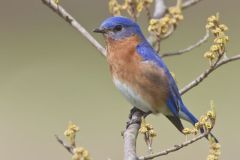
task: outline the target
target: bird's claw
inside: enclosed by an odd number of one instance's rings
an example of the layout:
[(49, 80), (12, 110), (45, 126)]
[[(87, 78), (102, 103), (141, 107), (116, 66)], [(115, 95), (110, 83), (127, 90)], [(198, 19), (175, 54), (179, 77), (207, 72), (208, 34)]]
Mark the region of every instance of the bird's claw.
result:
[(140, 126), (141, 122), (141, 118), (135, 118), (132, 116), (136, 113), (134, 112), (140, 112), (142, 116), (140, 117), (144, 117), (144, 118), (150, 114), (152, 113), (150, 112), (148, 112), (146, 113), (142, 111), (135, 107), (134, 107), (130, 110), (129, 119), (130, 120), (128, 120), (126, 128), (128, 128), (130, 125), (135, 124), (139, 124)]

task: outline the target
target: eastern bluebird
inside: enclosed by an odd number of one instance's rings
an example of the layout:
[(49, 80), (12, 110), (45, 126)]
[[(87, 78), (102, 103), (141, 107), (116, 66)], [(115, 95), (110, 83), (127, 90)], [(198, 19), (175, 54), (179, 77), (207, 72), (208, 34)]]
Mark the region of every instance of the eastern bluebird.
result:
[[(175, 126), (181, 133), (184, 128), (180, 119), (180, 118), (186, 120), (194, 125), (198, 121), (192, 113), (187, 109), (182, 100), (176, 83), (165, 64), (145, 38), (138, 24), (128, 18), (122, 17), (111, 17), (102, 22), (100, 28), (94, 30), (94, 32), (101, 33), (103, 34), (107, 45), (107, 59), (114, 84), (126, 99), (134, 106), (144, 112), (161, 113), (167, 117)], [(217, 139), (211, 134), (211, 135), (217, 143)]]

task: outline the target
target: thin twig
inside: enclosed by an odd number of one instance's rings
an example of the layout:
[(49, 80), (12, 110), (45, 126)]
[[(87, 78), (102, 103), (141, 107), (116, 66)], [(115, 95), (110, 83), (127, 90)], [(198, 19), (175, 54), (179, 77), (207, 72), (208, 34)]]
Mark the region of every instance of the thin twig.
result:
[[(153, 14), (153, 18), (158, 19), (162, 18), (167, 12), (167, 8), (165, 4), (164, 0), (156, 0), (155, 2), (155, 6)], [(203, 0), (188, 0), (182, 3), (182, 9), (184, 9), (189, 8), (189, 7), (194, 5)], [(154, 34), (150, 34), (148, 38), (148, 42), (153, 46), (155, 46), (157, 44), (156, 41), (157, 39)], [(169, 37), (174, 32), (175, 28), (172, 28), (165, 37), (164, 37), (161, 39), (165, 39)]]
[(63, 7), (58, 4), (57, 4), (52, 0), (41, 0), (44, 4), (50, 8), (66, 21), (73, 27), (83, 35), (94, 47), (98, 49), (98, 50), (102, 55), (106, 56), (106, 51), (104, 47), (98, 42), (97, 42), (95, 38), (91, 36), (87, 30), (79, 23), (77, 22), (75, 18), (70, 15)]
[(57, 135), (55, 135), (55, 137), (60, 144), (71, 154), (73, 155), (74, 154), (73, 151), (73, 147), (68, 145), (64, 143), (62, 139)]
[(156, 153), (144, 156), (139, 157), (139, 160), (147, 160), (151, 159), (165, 155), (170, 154), (168, 153), (174, 152), (183, 148), (195, 142), (200, 140), (205, 137), (210, 133), (208, 132), (205, 133), (200, 135), (188, 141), (184, 142), (183, 143), (179, 145), (175, 145), (172, 147), (163, 151)]
[(224, 64), (237, 60), (240, 60), (240, 54), (235, 56), (234, 56), (230, 58), (227, 58), (220, 60), (211, 67), (206, 70), (206, 71), (201, 74), (194, 80), (187, 85), (182, 89), (180, 90), (180, 94), (182, 95), (184, 94), (191, 89), (196, 86), (200, 83), (211, 74), (211, 73)]
[(190, 46), (184, 49), (174, 52), (163, 53), (161, 56), (163, 58), (173, 56), (181, 55), (190, 51), (197, 47), (198, 47), (205, 42), (206, 42), (209, 37), (209, 32), (210, 31), (206, 30), (206, 34), (203, 36), (205, 37), (203, 37), (194, 44), (193, 44)]
[(184, 2), (183, 1), (182, 9), (185, 9), (194, 5), (202, 1), (203, 0), (188, 0)]
[(148, 24), (151, 19), (152, 17), (150, 10), (148, 6), (144, 6), (146, 13), (146, 15), (148, 19)]

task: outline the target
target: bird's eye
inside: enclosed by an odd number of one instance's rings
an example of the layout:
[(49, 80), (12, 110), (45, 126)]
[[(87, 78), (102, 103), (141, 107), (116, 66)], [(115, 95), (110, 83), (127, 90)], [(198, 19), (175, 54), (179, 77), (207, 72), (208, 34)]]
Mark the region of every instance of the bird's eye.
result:
[(113, 29), (114, 32), (118, 32), (122, 30), (123, 26), (122, 28), (122, 25), (116, 25)]

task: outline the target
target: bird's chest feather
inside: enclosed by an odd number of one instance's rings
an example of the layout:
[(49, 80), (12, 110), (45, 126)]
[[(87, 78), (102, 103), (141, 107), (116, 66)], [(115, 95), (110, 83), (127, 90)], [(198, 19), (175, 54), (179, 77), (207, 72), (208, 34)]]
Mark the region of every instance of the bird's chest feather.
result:
[(144, 62), (140, 56), (136, 51), (136, 47), (139, 42), (136, 37), (130, 37), (129, 39), (121, 41), (117, 41), (108, 42), (107, 50), (108, 52), (107, 59), (114, 84), (131, 104), (146, 112), (150, 111), (155, 112), (161, 112), (161, 108), (165, 103), (168, 94), (167, 87), (167, 80), (162, 70), (157, 68), (153, 63), (149, 62)]

